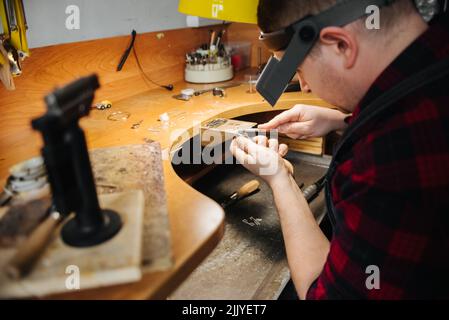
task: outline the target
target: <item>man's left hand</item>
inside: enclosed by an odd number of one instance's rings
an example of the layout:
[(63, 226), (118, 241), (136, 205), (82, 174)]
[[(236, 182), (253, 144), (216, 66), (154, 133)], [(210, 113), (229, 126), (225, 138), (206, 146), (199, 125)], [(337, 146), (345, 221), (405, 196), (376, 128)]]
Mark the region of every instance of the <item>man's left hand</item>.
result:
[(241, 137), (236, 138), (231, 144), (230, 149), (235, 158), (247, 169), (254, 174), (261, 177), (263, 179), (270, 185), (276, 180), (284, 177), (288, 177), (289, 174), (282, 157), (286, 155), (288, 151), (287, 145), (279, 143), (277, 139), (267, 139), (267, 137), (261, 136), (257, 136), (252, 140), (247, 138)]

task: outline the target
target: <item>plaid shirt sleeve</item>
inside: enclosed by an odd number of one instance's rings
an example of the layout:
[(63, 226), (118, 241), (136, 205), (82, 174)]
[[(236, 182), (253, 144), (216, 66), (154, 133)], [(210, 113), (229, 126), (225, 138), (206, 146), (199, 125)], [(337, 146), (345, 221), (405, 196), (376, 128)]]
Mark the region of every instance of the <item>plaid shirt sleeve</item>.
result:
[[(339, 165), (331, 183), (331, 192), (335, 210), (335, 226), (329, 255), (320, 277), (312, 284), (306, 299), (412, 299), (449, 298), (449, 109), (448, 78), (419, 91), (397, 103), (386, 117), (380, 120), (377, 126), (354, 145), (347, 159)], [(385, 71), (369, 92), (379, 94), (413, 71), (409, 60), (430, 62), (449, 56), (449, 34), (446, 20), (444, 29), (441, 24), (432, 28), (403, 56)], [(418, 59), (420, 54), (426, 54), (426, 59)], [(355, 119), (360, 110), (354, 112)]]

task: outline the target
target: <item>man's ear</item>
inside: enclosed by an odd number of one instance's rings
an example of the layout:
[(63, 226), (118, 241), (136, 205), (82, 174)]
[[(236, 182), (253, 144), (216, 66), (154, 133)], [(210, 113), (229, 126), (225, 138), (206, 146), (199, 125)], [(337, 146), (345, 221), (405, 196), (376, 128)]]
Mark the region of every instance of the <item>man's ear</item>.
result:
[(337, 55), (341, 56), (345, 59), (344, 66), (345, 68), (350, 69), (354, 66), (358, 55), (358, 44), (353, 34), (346, 30), (342, 28), (338, 27), (327, 27), (322, 29), (320, 33), (320, 41), (322, 45), (332, 46), (331, 47)]

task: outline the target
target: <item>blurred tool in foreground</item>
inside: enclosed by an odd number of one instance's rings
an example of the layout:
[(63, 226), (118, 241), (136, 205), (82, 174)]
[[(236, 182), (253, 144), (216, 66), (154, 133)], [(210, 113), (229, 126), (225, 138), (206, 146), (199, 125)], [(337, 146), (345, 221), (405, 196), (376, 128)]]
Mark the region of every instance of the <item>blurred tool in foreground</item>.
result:
[(96, 74), (78, 80), (62, 88), (56, 90), (45, 98), (48, 111), (43, 116), (32, 121), (33, 128), (41, 132), (44, 139), (44, 145), (42, 152), (48, 174), (53, 196), (53, 201), (56, 209), (62, 216), (75, 212), (75, 217), (67, 222), (62, 229), (62, 238), (67, 245), (78, 247), (88, 247), (102, 243), (113, 237), (120, 229), (122, 224), (120, 216), (113, 210), (102, 210), (99, 205), (98, 199), (84, 133), (79, 126), (79, 120), (90, 112), (95, 90), (100, 86)]

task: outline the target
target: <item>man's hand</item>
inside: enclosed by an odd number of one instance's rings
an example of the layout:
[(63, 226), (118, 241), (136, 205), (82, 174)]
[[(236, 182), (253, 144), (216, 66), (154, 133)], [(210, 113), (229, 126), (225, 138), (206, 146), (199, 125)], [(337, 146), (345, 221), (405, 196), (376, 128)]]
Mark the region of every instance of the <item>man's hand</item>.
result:
[(279, 145), (278, 140), (269, 140), (265, 137), (257, 137), (253, 140), (240, 137), (231, 142), (231, 150), (238, 161), (254, 174), (261, 176), (271, 187), (280, 219), (287, 255), (292, 277), (299, 295), (301, 299), (305, 299), (307, 292), (314, 280), (318, 278), (326, 261), (330, 246), (328, 241), (320, 229), (301, 191), (293, 178), (289, 173), (282, 158), (288, 151), (286, 145)]
[(284, 134), (293, 139), (305, 139), (317, 137), (322, 137), (335, 130), (344, 130), (347, 126), (344, 120), (347, 115), (337, 110), (307, 105), (297, 105), (291, 109), (280, 114), (267, 123), (259, 126), (259, 128), (268, 130), (277, 129), (280, 133)]
[(274, 139), (268, 139), (263, 136), (257, 136), (252, 140), (242, 137), (236, 138), (231, 144), (230, 149), (235, 158), (247, 169), (254, 174), (259, 176), (271, 185), (276, 180), (282, 178), (287, 178), (289, 174), (282, 158), (288, 153), (288, 147), (284, 144), (279, 144), (278, 140)]

